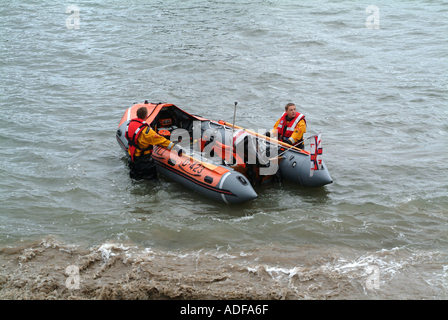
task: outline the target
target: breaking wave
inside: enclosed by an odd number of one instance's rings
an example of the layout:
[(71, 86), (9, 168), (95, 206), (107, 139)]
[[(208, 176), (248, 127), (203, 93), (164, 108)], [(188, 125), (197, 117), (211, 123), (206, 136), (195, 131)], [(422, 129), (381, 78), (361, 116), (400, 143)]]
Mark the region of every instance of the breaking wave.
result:
[[(133, 299), (209, 299), (213, 300), (234, 299), (244, 300), (353, 299), (408, 298), (409, 287), (413, 289), (411, 298), (446, 298), (446, 285), (445, 268), (440, 262), (445, 258), (438, 252), (410, 252), (402, 248), (397, 248), (360, 255), (350, 250), (335, 248), (324, 250), (307, 246), (303, 248), (279, 249), (276, 245), (245, 251), (237, 251), (230, 248), (218, 248), (214, 250), (180, 251), (163, 251), (150, 248), (143, 248), (133, 244), (109, 242), (90, 248), (66, 244), (52, 237), (47, 237), (36, 242), (14, 247), (8, 246), (0, 250), (0, 299)], [(376, 288), (368, 283), (376, 276)], [(425, 274), (431, 279), (431, 283), (425, 283)], [(433, 272), (427, 275), (428, 265)], [(396, 288), (403, 288), (402, 292)]]

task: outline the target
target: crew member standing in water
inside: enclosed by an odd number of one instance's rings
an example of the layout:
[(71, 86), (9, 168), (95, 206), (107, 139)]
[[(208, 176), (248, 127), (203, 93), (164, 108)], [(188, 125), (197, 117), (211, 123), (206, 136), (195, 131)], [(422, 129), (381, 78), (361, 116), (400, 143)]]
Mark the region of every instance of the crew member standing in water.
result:
[(278, 135), (278, 140), (282, 141), (297, 147), (304, 150), (304, 144), (303, 135), (306, 131), (306, 121), (304, 115), (296, 111), (296, 106), (292, 103), (288, 103), (285, 107), (285, 111), (281, 118), (275, 123), (273, 131), (271, 129), (269, 136), (273, 136), (274, 132), (277, 131)]
[(158, 145), (166, 148), (170, 150), (174, 147), (174, 143), (157, 134), (145, 121), (147, 117), (148, 112), (146, 107), (142, 107), (137, 110), (137, 118), (131, 119), (128, 125), (126, 136), (129, 145), (128, 152), (131, 158), (129, 163), (130, 171), (130, 178), (138, 180), (145, 179), (150, 180), (157, 179), (157, 171), (153, 160), (151, 156), (153, 148), (153, 145)]

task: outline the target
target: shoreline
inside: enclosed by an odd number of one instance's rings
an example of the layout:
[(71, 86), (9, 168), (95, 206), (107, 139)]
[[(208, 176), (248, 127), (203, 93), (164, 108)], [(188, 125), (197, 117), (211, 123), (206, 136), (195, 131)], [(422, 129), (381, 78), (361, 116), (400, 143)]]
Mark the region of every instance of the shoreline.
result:
[(446, 252), (411, 250), (405, 247), (365, 252), (339, 247), (297, 246), (287, 247), (277, 243), (242, 251), (238, 249), (211, 249), (168, 251), (140, 247), (134, 244), (109, 242), (94, 246), (68, 244), (49, 236), (34, 242), (0, 248), (0, 300), (214, 300), (335, 300), (446, 299)]
[[(67, 245), (46, 239), (25, 246), (0, 248), (0, 299), (5, 300), (146, 300), (287, 300), (310, 299), (338, 299), (343, 291), (359, 291), (348, 279), (341, 280), (344, 275), (304, 268), (292, 276), (285, 274), (283, 278), (280, 270), (276, 272), (267, 266), (250, 267), (246, 257), (237, 257), (213, 256), (206, 253), (176, 254), (114, 244), (107, 244), (90, 249)], [(323, 281), (326, 286), (320, 286)]]

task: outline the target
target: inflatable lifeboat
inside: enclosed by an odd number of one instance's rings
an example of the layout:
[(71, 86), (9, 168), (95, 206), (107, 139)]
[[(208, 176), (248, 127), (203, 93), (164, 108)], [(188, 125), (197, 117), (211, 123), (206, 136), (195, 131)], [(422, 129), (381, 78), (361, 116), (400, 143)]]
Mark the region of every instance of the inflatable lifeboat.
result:
[(306, 187), (320, 187), (333, 182), (323, 161), (319, 163), (319, 170), (311, 170), (310, 152), (305, 151), (259, 133), (239, 127), (222, 120), (217, 121), (206, 119), (200, 116), (187, 113), (173, 104), (161, 103), (156, 104), (145, 101), (145, 103), (136, 104), (126, 110), (119, 124), (116, 136), (119, 145), (128, 157), (128, 142), (125, 135), (129, 121), (136, 117), (137, 110), (141, 107), (146, 107), (148, 111), (148, 116), (146, 120), (157, 133), (176, 143), (182, 148), (182, 152), (175, 152), (159, 146), (154, 146), (152, 157), (159, 173), (209, 198), (229, 204), (245, 203), (258, 197), (253, 187), (273, 180), (280, 181), (284, 179), (294, 182)]

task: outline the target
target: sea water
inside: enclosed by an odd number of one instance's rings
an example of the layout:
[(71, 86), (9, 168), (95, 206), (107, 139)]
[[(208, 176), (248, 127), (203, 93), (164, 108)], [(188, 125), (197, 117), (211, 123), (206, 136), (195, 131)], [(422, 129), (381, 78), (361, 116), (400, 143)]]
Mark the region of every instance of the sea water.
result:
[[(138, 1), (56, 3), (52, 1), (5, 1), (0, 6), (0, 285), (1, 299), (70, 298), (329, 299), (446, 299), (448, 291), (448, 122), (448, 28), (446, 23), (448, 4), (443, 1), (378, 1), (374, 4), (348, 1)], [(159, 181), (131, 181), (126, 158), (114, 137), (119, 122), (127, 107), (144, 101), (172, 103), (190, 113), (216, 120), (233, 121), (234, 101), (238, 101), (236, 125), (254, 129), (271, 129), (290, 101), (307, 117), (307, 137), (322, 131), (323, 157), (334, 183), (314, 190), (286, 182), (255, 187), (258, 199), (235, 207), (212, 201), (160, 175)]]

